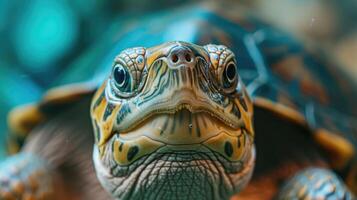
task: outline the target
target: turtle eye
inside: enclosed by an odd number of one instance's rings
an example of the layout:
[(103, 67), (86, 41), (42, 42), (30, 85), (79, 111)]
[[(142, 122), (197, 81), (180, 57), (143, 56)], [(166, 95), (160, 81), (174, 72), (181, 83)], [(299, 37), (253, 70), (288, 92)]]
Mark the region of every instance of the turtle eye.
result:
[(231, 62), (230, 62), (226, 65), (222, 74), (222, 84), (225, 90), (234, 91), (238, 81), (237, 69), (236, 65), (233, 61)]
[(236, 71), (236, 67), (234, 63), (232, 62), (228, 64), (225, 69), (225, 77), (228, 83), (233, 83), (235, 80), (237, 74)]
[(127, 70), (126, 68), (119, 64), (116, 64), (113, 70), (113, 78), (114, 84), (117, 90), (124, 93), (130, 93), (132, 89), (131, 79), (130, 74)]

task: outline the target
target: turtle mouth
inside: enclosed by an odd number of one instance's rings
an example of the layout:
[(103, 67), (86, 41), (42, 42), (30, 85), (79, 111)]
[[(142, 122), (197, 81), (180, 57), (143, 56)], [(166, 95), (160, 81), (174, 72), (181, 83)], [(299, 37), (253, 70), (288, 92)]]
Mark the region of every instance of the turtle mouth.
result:
[[(169, 106), (166, 108), (159, 109), (153, 112), (152, 116), (156, 114), (173, 114), (186, 110), (193, 114), (203, 113), (208, 115), (223, 123), (232, 128), (238, 128), (232, 120), (224, 115), (220, 114), (219, 114), (213, 109), (209, 107), (199, 106), (192, 106), (195, 104), (191, 104), (188, 102), (183, 102), (179, 104), (174, 106)], [(149, 114), (148, 118), (151, 117)]]
[(224, 109), (217, 106), (213, 106), (209, 100), (205, 99), (193, 94), (192, 90), (186, 89), (188, 90), (182, 89), (177, 93), (181, 94), (177, 96), (173, 96), (168, 99), (163, 99), (162, 101), (158, 101), (149, 105), (136, 107), (132, 108), (132, 115), (120, 116), (126, 114), (119, 113), (118, 118), (124, 118), (124, 121), (117, 125), (117, 129), (121, 132), (129, 132), (134, 129), (140, 126), (148, 120), (164, 114), (169, 115), (174, 115), (178, 113), (186, 110), (192, 114), (203, 114), (215, 119), (214, 121), (220, 122), (222, 126), (228, 127), (232, 129), (238, 129), (244, 126), (244, 122), (240, 120), (233, 119), (229, 114), (224, 111)]
[(129, 141), (142, 136), (145, 136), (155, 141), (170, 145), (185, 145), (200, 144), (213, 137), (223, 133), (228, 133), (231, 135), (237, 135), (241, 134), (241, 130), (232, 128), (231, 126), (227, 125), (227, 121), (223, 120), (223, 118), (212, 112), (202, 109), (193, 108), (190, 104), (181, 104), (172, 108), (167, 108), (163, 110), (152, 113), (141, 121), (133, 128), (126, 132), (121, 131), (120, 137), (124, 140)]

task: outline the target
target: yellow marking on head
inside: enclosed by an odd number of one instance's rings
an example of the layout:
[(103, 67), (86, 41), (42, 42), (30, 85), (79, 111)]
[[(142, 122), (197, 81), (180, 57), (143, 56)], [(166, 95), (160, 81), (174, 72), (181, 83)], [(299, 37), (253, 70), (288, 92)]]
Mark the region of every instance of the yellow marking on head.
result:
[(106, 146), (104, 145), (100, 145), (102, 146), (97, 146), (99, 151), (100, 158), (104, 158), (103, 157), (106, 153)]
[(175, 42), (171, 42), (169, 43), (165, 43), (161, 45), (149, 48), (146, 53), (146, 61), (147, 67), (149, 67), (160, 57), (168, 54), (170, 49), (174, 46), (177, 45)]
[(116, 121), (117, 113), (119, 110), (121, 106), (122, 105), (116, 105), (110, 116), (108, 116), (107, 120), (103, 121), (100, 122), (99, 126), (101, 129), (101, 138), (98, 144), (100, 146), (104, 144), (112, 135), (112, 130), (114, 125)]
[(107, 83), (107, 81), (105, 81), (98, 89), (95, 93), (92, 99), (91, 109), (92, 107), (93, 109), (94, 104), (100, 97), (103, 93), (106, 87)]
[[(253, 110), (253, 105), (247, 93), (245, 92), (244, 93), (244, 100), (247, 107), (248, 108), (246, 112), (243, 107), (237, 98), (236, 103), (242, 113), (242, 118), (244, 122), (245, 126), (245, 128), (252, 137), (254, 137), (254, 130), (253, 119), (252, 121), (254, 111)], [(244, 92), (245, 90), (244, 88)]]
[(107, 104), (109, 103), (107, 101), (104, 97), (103, 99), (99, 105), (95, 108), (93, 112), (93, 116), (97, 123), (100, 130), (100, 139), (98, 143), (98, 147), (102, 145), (111, 137), (112, 133), (113, 126), (115, 122), (118, 110), (120, 109), (121, 105), (115, 105), (115, 107), (112, 112), (111, 115), (110, 114), (104, 122), (103, 117), (103, 116), (105, 112)]
[[(95, 130), (98, 131), (99, 131), (99, 138), (100, 136), (97, 146), (98, 144), (98, 149), (100, 153), (100, 156), (103, 156), (105, 152), (105, 145), (101, 145), (104, 144), (104, 140), (105, 134), (102, 129), (102, 117), (104, 113), (105, 105), (106, 107), (106, 101), (104, 97), (101, 102), (92, 112), (92, 118), (96, 121), (99, 130)], [(95, 134), (97, 134), (96, 132)]]
[[(253, 143), (248, 135), (247, 135), (243, 132), (238, 136), (232, 136), (225, 132), (223, 132), (213, 137), (203, 143), (204, 145), (213, 150), (219, 153), (228, 159), (232, 161), (240, 161), (246, 150), (250, 151), (252, 143)], [(248, 146), (246, 145), (250, 145), (250, 147)]]
[(99, 126), (102, 120), (102, 118), (104, 114), (107, 103), (107, 101), (104, 97), (99, 104), (94, 108), (93, 107), (92, 116), (97, 122)]
[(115, 161), (120, 165), (128, 165), (142, 156), (150, 154), (158, 149), (163, 146), (164, 146), (164, 144), (150, 139), (148, 137), (142, 136), (132, 140), (122, 140), (119, 135), (114, 142), (114, 153), (113, 151)]
[(157, 59), (161, 54), (161, 53), (162, 52), (159, 51), (155, 52), (149, 56), (147, 58), (147, 66), (151, 66)]
[[(104, 83), (98, 90), (93, 98), (91, 108), (92, 108), (91, 112), (91, 116), (96, 122), (100, 131), (100, 140), (98, 141), (99, 151), (103, 148), (99, 148), (111, 137), (112, 133), (112, 129), (116, 119), (117, 113), (121, 106), (120, 104), (112, 105), (115, 107), (114, 108), (112, 112), (108, 117), (104, 122), (103, 118), (106, 108), (108, 104), (107, 99), (101, 95), (104, 95), (106, 83)], [(97, 99), (102, 98), (99, 104), (97, 105), (93, 105), (99, 100)]]

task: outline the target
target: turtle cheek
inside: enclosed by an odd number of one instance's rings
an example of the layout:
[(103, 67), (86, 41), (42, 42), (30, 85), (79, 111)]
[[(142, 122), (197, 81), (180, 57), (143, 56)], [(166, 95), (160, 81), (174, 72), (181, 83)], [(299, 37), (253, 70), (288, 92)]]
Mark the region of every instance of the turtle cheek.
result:
[(203, 144), (210, 149), (215, 152), (216, 152), (230, 161), (234, 162), (243, 160), (246, 153), (250, 152), (253, 147), (253, 143), (251, 138), (250, 137), (247, 133), (243, 132), (237, 136), (230, 135), (229, 133), (223, 132), (216, 136), (211, 138), (205, 142)]
[(129, 165), (140, 158), (148, 155), (159, 149), (161, 147), (165, 144), (150, 139), (150, 138), (143, 136), (128, 140), (126, 139), (121, 138), (120, 135), (116, 135), (114, 140), (112, 144), (112, 151), (113, 158), (116, 163), (121, 166)]

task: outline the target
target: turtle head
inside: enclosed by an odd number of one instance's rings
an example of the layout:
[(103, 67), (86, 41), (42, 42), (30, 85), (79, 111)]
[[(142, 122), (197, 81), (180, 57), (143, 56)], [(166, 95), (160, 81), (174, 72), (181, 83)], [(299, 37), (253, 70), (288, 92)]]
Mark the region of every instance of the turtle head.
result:
[(254, 152), (252, 120), (253, 107), (238, 73), (238, 67), (234, 54), (227, 47), (220, 45), (207, 45), (203, 47), (183, 42), (172, 42), (146, 49), (141, 47), (124, 50), (115, 59), (111, 74), (94, 96), (91, 107), (91, 115), (93, 123), (96, 141), (94, 152), (94, 160), (98, 176), (102, 184), (114, 197), (121, 198), (145, 197), (179, 195), (187, 195), (204, 198), (211, 196), (218, 198), (226, 198), (243, 188), (250, 178), (254, 163)]

